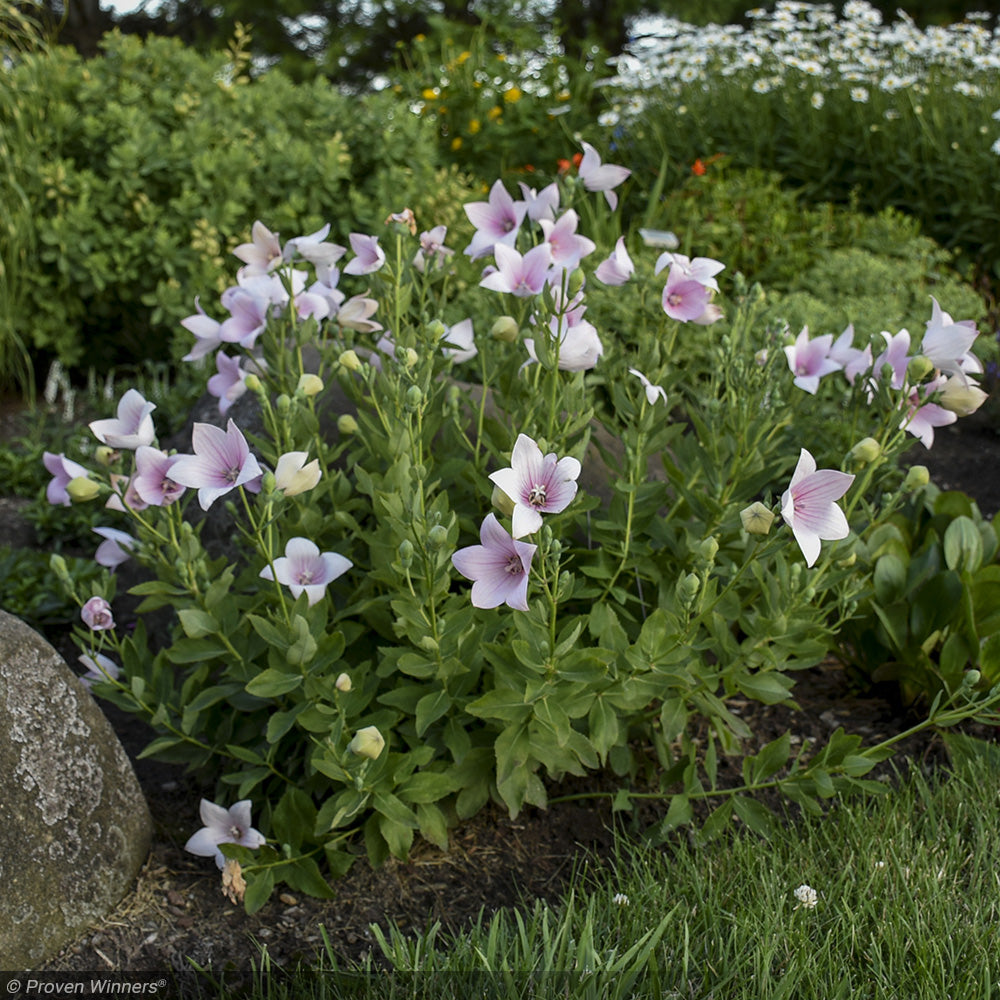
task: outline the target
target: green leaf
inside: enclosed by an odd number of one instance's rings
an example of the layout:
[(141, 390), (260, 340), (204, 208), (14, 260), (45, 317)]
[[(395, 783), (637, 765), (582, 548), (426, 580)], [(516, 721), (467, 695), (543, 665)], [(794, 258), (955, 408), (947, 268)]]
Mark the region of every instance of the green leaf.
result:
[(690, 823), (693, 817), (693, 809), (687, 796), (683, 794), (672, 795), (666, 817), (661, 821), (660, 828), (662, 832), (666, 833)]
[(758, 784), (767, 780), (785, 766), (790, 755), (790, 734), (786, 732), (780, 737), (769, 743), (756, 754), (750, 758), (751, 764), (751, 784)]
[(231, 656), (226, 647), (218, 642), (203, 638), (199, 639), (183, 638), (175, 642), (166, 651), (166, 656), (169, 661), (176, 664), (199, 663), (208, 661), (223, 656)]
[(336, 892), (324, 878), (315, 859), (311, 857), (303, 857), (297, 859), (294, 864), (282, 867), (281, 873), (285, 882), (294, 890), (322, 899), (330, 899), (336, 897)]
[(448, 828), (446, 819), (444, 814), (438, 806), (431, 803), (418, 803), (416, 811), (421, 835), (427, 840), (443, 851), (447, 851), (449, 847)]
[(604, 764), (608, 751), (620, 740), (620, 733), (618, 716), (613, 707), (602, 697), (597, 697), (592, 704), (588, 717), (588, 732), (591, 743), (599, 755), (601, 763)]
[(418, 771), (407, 778), (397, 789), (400, 798), (406, 802), (413, 803), (436, 803), (458, 789), (459, 783), (451, 772)]
[(776, 827), (775, 818), (768, 808), (757, 800), (742, 796), (734, 796), (733, 801), (733, 807), (736, 814), (746, 825), (750, 829), (765, 839), (769, 839), (774, 834)]
[(271, 823), (274, 836), (280, 843), (286, 843), (298, 847), (314, 828), (316, 822), (317, 810), (310, 796), (299, 788), (288, 786), (272, 812)]
[(523, 693), (510, 688), (504, 687), (489, 691), (466, 706), (466, 711), (471, 715), (482, 718), (495, 719), (516, 723), (526, 720), (532, 713), (532, 706), (525, 703)]
[(415, 714), (416, 732), (418, 736), (423, 736), (427, 729), (447, 712), (451, 706), (452, 700), (446, 689), (442, 688), (424, 696), (417, 702)]
[(876, 598), (883, 605), (891, 604), (902, 597), (906, 588), (906, 566), (901, 558), (894, 554), (887, 554), (879, 557), (875, 564), (873, 575), (873, 582)]
[(262, 638), (270, 645), (278, 649), (283, 653), (287, 650), (290, 643), (289, 637), (269, 621), (259, 616), (250, 614), (247, 619), (258, 634)]
[(537, 721), (554, 733), (559, 745), (564, 746), (570, 738), (570, 722), (568, 716), (556, 702), (554, 696), (547, 696), (534, 704), (534, 714)]
[(665, 699), (661, 707), (660, 722), (663, 739), (668, 742), (675, 740), (685, 729), (688, 716), (688, 711), (685, 701), (680, 698)]
[(950, 570), (963, 571), (974, 573), (982, 564), (983, 539), (975, 523), (970, 517), (960, 516), (952, 520), (945, 532), (943, 542), (945, 562)]
[(769, 705), (778, 703), (788, 699), (794, 684), (793, 679), (775, 671), (752, 673), (742, 672), (737, 675), (733, 679), (743, 693), (756, 700)]
[(248, 870), (246, 874), (247, 886), (244, 902), (246, 914), (252, 914), (258, 911), (266, 903), (274, 888), (274, 875), (272, 869), (267, 868), (258, 871)]
[(291, 674), (271, 668), (267, 668), (246, 684), (245, 690), (249, 693), (258, 697), (271, 698), (279, 696), (297, 688), (302, 684), (303, 678), (301, 674)]
[(178, 617), (183, 630), (189, 638), (196, 639), (219, 632), (219, 624), (213, 615), (199, 608), (187, 608), (178, 611)]

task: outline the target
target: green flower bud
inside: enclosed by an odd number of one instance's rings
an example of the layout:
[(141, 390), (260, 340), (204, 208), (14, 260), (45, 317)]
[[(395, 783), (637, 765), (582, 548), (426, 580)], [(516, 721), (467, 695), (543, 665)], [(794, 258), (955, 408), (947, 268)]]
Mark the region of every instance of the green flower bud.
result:
[(447, 543), (447, 529), (442, 525), (439, 524), (432, 527), (429, 531), (427, 537), (428, 546), (433, 549), (438, 549)]
[(412, 368), (419, 362), (419, 354), (412, 348), (405, 348), (398, 352), (397, 357), (407, 368)]
[(358, 431), (358, 424), (355, 418), (349, 414), (342, 414), (337, 421), (337, 428), (339, 433), (343, 436), (347, 436), (352, 435)]
[(439, 341), (445, 336), (447, 329), (441, 320), (437, 319), (428, 324), (426, 328), (430, 338), (435, 341)]
[(853, 551), (849, 556), (838, 561), (837, 565), (844, 568), (849, 568), (855, 564), (857, 560), (857, 553)]
[(513, 512), (515, 505), (514, 501), (503, 492), (498, 486), (494, 486), (492, 493), (491, 500), (492, 505), (498, 509), (504, 516), (511, 516)]
[(878, 441), (871, 437), (866, 437), (854, 445), (848, 454), (850, 459), (859, 464), (867, 464), (878, 458), (881, 453), (881, 446)]
[(411, 565), (414, 554), (414, 546), (408, 539), (404, 539), (398, 546), (397, 553), (401, 566), (405, 569)]
[(510, 316), (505, 315), (500, 317), (493, 323), (490, 333), (493, 338), (504, 342), (511, 343), (515, 342), (519, 336), (519, 328), (517, 322)]
[(963, 674), (963, 686), (972, 687), (979, 683), (982, 675), (979, 669), (970, 669)]
[(761, 367), (766, 366), (769, 356), (767, 348), (762, 348), (755, 353), (754, 359), (756, 364)]
[(927, 467), (920, 465), (914, 465), (908, 471), (903, 485), (905, 489), (914, 490), (922, 487), (928, 485), (930, 479)]
[(696, 573), (689, 573), (679, 578), (676, 587), (677, 591), (677, 595), (684, 605), (690, 605), (696, 598), (701, 588), (701, 582)]
[(768, 535), (776, 515), (762, 503), (758, 501), (739, 512), (743, 527), (749, 534)]
[(347, 693), (352, 689), (352, 683), (348, 674), (342, 672), (337, 678), (335, 682), (335, 687), (338, 692)]
[(78, 476), (71, 480), (66, 487), (66, 491), (73, 502), (83, 503), (94, 499), (100, 494), (100, 485), (94, 481), (85, 476)]
[(57, 554), (53, 554), (50, 558), (49, 562), (50, 568), (57, 577), (62, 581), (70, 581), (70, 574), (64, 556)]
[(245, 376), (244, 383), (247, 390), (255, 393), (259, 393), (263, 387), (262, 383), (259, 377), (256, 373), (250, 372)]
[(355, 372), (359, 371), (362, 367), (362, 363), (354, 350), (346, 350), (339, 355), (338, 362), (341, 366), (350, 371)]
[(273, 493), (276, 487), (276, 478), (274, 472), (268, 471), (263, 474), (261, 486), (262, 486), (262, 492), (266, 494)]
[(695, 551), (698, 557), (706, 562), (712, 563), (719, 550), (719, 544), (716, 538), (710, 537), (698, 543), (695, 547)]
[(405, 407), (412, 412), (419, 408), (423, 400), (423, 393), (419, 386), (413, 385), (407, 390), (405, 397)]
[(349, 744), (347, 750), (353, 754), (374, 760), (379, 757), (385, 745), (384, 737), (374, 725), (359, 730)]
[(914, 385), (918, 384), (926, 379), (935, 369), (933, 362), (927, 357), (922, 355), (918, 355), (910, 360), (907, 367), (907, 377), (909, 382)]
[(97, 462), (103, 466), (107, 467), (114, 463), (121, 455), (116, 450), (105, 445), (101, 445), (95, 449), (94, 456)]
[(304, 373), (300, 378), (298, 382), (296, 392), (300, 392), (307, 397), (313, 397), (320, 393), (324, 388), (324, 384), (321, 378), (317, 374)]
[(281, 414), (287, 414), (291, 407), (291, 400), (289, 396), (283, 393), (284, 394), (279, 395), (276, 401), (276, 409)]
[(578, 267), (570, 274), (568, 285), (568, 297), (571, 299), (579, 293), (583, 286), (585, 278), (584, 271)]

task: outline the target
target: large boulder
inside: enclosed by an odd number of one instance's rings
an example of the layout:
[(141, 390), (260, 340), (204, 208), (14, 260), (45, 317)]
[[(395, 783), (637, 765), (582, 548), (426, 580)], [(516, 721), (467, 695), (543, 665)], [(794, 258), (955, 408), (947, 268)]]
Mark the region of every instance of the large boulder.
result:
[(152, 830), (149, 812), (129, 761), (103, 713), (57, 652), (29, 626), (0, 610), (0, 969), (30, 971), (95, 922), (106, 916), (129, 889), (148, 853)]

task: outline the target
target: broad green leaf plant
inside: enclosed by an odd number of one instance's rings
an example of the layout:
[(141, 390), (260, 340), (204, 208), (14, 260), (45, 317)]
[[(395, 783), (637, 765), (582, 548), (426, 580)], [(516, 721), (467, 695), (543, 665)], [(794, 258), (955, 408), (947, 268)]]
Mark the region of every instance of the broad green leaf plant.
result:
[[(733, 815), (763, 833), (774, 820), (753, 792), (775, 788), (810, 812), (843, 790), (883, 788), (864, 777), (900, 737), (872, 746), (840, 730), (823, 746), (793, 746), (788, 734), (749, 755), (752, 732), (731, 701), (793, 704), (796, 673), (825, 659), (876, 587), (867, 553), (922, 474), (904, 475), (895, 460), (914, 432), (927, 439), (975, 389), (974, 327), (935, 310), (919, 351), (900, 335), (803, 334), (788, 343), (758, 321), (763, 293), (736, 277), (722, 296), (723, 262), (653, 249), (621, 235), (615, 199), (629, 173), (585, 144), (576, 168), (515, 198), (501, 181), (464, 211), (474, 229), (470, 241), (396, 206), (376, 234), (349, 233), (341, 246), (323, 230), (284, 241), (259, 221), (237, 250), (238, 282), (183, 322), (194, 338), (188, 359), (213, 358), (221, 424), (194, 423), (189, 454), (168, 452), (157, 443), (155, 407), (131, 389), (111, 417), (93, 422), (95, 471), (60, 454), (46, 454), (52, 504), (107, 502), (109, 520), (97, 558), (110, 572), (86, 592), (53, 560), (83, 612), (78, 636), (94, 693), (147, 720), (157, 734), (144, 753), (188, 764), (217, 788), (188, 847), (214, 858), (254, 911), (278, 884), (322, 896), (358, 856), (406, 858), (417, 836), (446, 848), (450, 829), (492, 800), (515, 814), (559, 795), (559, 779), (606, 769), (618, 780), (617, 810), (651, 795), (668, 803), (658, 836), (692, 820), (699, 799), (717, 803), (702, 832), (716, 834)], [(999, 698), (971, 668), (934, 702), (924, 727), (990, 717)], [(115, 566), (135, 560), (147, 576), (129, 592), (142, 599), (133, 628), (115, 623)], [(635, 297), (628, 330), (605, 325), (611, 302), (627, 292)], [(721, 758), (743, 757), (742, 784), (722, 783)], [(165, 609), (170, 625), (147, 629), (146, 614)]]

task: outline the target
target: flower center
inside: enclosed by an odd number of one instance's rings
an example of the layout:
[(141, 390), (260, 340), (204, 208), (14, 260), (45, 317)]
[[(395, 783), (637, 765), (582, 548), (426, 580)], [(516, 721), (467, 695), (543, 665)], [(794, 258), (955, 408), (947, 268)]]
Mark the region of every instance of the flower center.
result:
[(530, 505), (537, 508), (542, 506), (546, 503), (547, 493), (545, 484), (535, 484), (530, 490), (528, 496), (528, 501)]
[(679, 306), (683, 304), (683, 296), (677, 292), (673, 292), (668, 297), (668, 303), (672, 306)]
[(228, 833), (231, 839), (231, 842), (237, 842), (243, 839), (243, 832), (239, 826), (234, 823), (229, 829)]
[(225, 481), (231, 484), (235, 485), (239, 477), (241, 469), (237, 466), (233, 466), (227, 470), (224, 476)]
[(511, 575), (519, 575), (523, 574), (523, 566), (519, 556), (514, 554), (508, 560), (504, 568), (505, 572)]
[(309, 569), (302, 569), (297, 576), (297, 581), (300, 585), (307, 586), (312, 584), (315, 575), (313, 571)]

